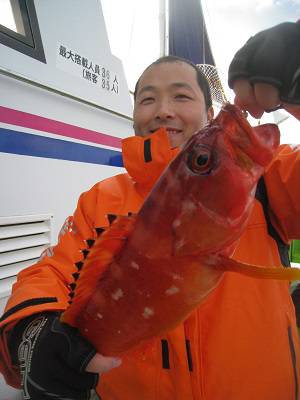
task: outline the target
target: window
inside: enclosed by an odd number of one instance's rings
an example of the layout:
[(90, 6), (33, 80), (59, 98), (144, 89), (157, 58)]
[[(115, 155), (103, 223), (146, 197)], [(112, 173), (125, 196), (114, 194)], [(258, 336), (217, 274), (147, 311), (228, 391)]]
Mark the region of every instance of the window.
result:
[(33, 0), (2, 0), (1, 3), (0, 28), (0, 43), (12, 48), (20, 52), (36, 59), (42, 62), (46, 63), (46, 61), (40, 34), (35, 8)]

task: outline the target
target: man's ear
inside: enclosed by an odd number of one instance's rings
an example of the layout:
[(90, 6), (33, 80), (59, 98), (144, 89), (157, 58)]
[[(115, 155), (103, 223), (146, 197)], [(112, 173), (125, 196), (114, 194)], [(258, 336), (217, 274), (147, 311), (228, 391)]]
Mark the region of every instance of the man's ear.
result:
[(207, 111), (207, 118), (209, 122), (214, 118), (214, 110), (212, 106), (210, 106)]

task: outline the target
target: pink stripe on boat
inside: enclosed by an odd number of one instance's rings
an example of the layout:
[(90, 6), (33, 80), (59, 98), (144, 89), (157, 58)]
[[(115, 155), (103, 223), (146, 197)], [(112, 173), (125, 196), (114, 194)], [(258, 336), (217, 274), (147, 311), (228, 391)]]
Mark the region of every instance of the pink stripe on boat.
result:
[(96, 143), (117, 148), (121, 148), (121, 139), (110, 135), (72, 125), (32, 114), (0, 106), (0, 122), (16, 125), (58, 135)]

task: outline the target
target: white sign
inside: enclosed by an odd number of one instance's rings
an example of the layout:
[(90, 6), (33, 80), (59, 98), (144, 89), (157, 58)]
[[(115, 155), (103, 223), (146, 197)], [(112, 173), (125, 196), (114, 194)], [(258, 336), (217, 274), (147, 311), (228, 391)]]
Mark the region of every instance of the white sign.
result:
[(105, 65), (101, 65), (95, 62), (91, 59), (62, 44), (59, 44), (57, 50), (57, 67), (75, 76), (85, 80), (91, 84), (100, 88), (109, 93), (119, 95), (119, 77)]

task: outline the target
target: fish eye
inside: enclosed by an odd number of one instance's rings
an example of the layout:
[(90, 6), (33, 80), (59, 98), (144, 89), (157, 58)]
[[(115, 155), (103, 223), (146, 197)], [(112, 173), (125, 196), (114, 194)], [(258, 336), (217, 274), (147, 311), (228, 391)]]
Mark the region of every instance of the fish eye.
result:
[(212, 160), (211, 153), (210, 149), (201, 146), (195, 149), (190, 153), (188, 157), (187, 164), (190, 170), (195, 173), (202, 174), (207, 174), (210, 172), (211, 168)]

